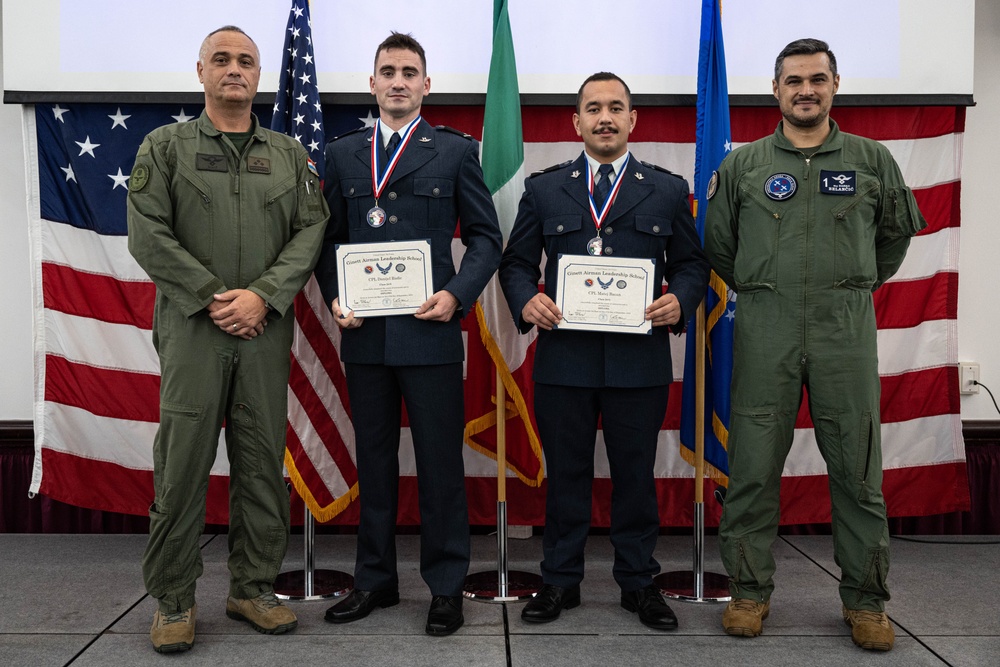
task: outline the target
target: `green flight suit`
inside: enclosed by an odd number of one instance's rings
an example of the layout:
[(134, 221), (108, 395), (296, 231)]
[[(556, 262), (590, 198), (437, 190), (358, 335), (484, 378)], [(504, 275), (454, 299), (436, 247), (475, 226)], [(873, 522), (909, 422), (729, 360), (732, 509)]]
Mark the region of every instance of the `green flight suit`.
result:
[(770, 549), (778, 529), (780, 476), (792, 442), (796, 415), (806, 386), (816, 439), (829, 474), (835, 559), (842, 571), (840, 595), (847, 608), (882, 611), (890, 595), (885, 581), (889, 565), (888, 534), (882, 480), (876, 324), (872, 292), (894, 274), (904, 258), (910, 239), (926, 225), (890, 151), (875, 141), (841, 132), (831, 119), (831, 132), (819, 149), (797, 149), (785, 138), (781, 122), (773, 135), (734, 150), (722, 163), (707, 215), (704, 246), (714, 269), (738, 295), (728, 448), (729, 482), (720, 525), (720, 546), (733, 597), (767, 601), (773, 590), (775, 562)]
[[(142, 563), (146, 586), (164, 613), (186, 610), (194, 604), (196, 580), (203, 570), (198, 541), (203, 530), (209, 473), (215, 459), (223, 421), (229, 463), (229, 544), (230, 596), (247, 599), (270, 590), (284, 556), (288, 541), (289, 501), (283, 475), (290, 351), (294, 329), (293, 299), (307, 281), (319, 254), (329, 212), (304, 148), (291, 138), (260, 127), (253, 116), (252, 136), (240, 154), (204, 113), (196, 121), (165, 126), (151, 132), (140, 146), (131, 176), (128, 203), (128, 249), (157, 286), (152, 337), (161, 365), (160, 424), (153, 447), (155, 500), (150, 509), (150, 537)], [(270, 306), (265, 332), (249, 341), (221, 331), (205, 309), (214, 295), (229, 289), (250, 289)]]

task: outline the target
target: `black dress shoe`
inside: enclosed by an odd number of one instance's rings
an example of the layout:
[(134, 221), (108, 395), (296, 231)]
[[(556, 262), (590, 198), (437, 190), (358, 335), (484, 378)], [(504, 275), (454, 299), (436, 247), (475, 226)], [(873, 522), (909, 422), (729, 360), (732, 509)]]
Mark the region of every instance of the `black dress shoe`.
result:
[(464, 624), (464, 618), (462, 611), (462, 596), (433, 596), (428, 615), (425, 631), (428, 635), (437, 636), (444, 636), (452, 634)]
[(672, 630), (678, 628), (678, 622), (674, 613), (664, 600), (659, 590), (653, 583), (643, 588), (633, 592), (621, 593), (621, 606), (629, 612), (638, 612), (639, 620), (648, 627), (659, 630)]
[(526, 604), (521, 613), (522, 620), (531, 623), (540, 623), (551, 622), (558, 618), (563, 609), (570, 609), (580, 605), (580, 591), (579, 586), (564, 588), (548, 584), (544, 584), (537, 594)]
[(361, 619), (369, 615), (371, 611), (377, 607), (386, 608), (398, 604), (400, 600), (398, 590), (392, 589), (373, 591), (367, 591), (355, 589), (343, 600), (327, 610), (324, 617), (326, 621), (334, 623), (346, 623)]

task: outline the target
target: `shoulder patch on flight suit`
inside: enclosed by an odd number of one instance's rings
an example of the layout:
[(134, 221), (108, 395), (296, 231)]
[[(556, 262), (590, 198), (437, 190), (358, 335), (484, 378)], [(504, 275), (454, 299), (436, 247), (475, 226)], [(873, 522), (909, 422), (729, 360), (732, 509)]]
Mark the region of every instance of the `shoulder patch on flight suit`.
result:
[(468, 139), (474, 139), (471, 135), (457, 129), (447, 126), (439, 125), (434, 128), (440, 131), (445, 131), (462, 137)]
[(224, 155), (196, 153), (196, 170), (228, 172), (228, 166)]
[(717, 170), (712, 172), (713, 173), (708, 184), (707, 189), (707, 198), (710, 200), (716, 193), (718, 185), (719, 179), (719, 174)]
[(143, 164), (138, 164), (132, 169), (129, 184), (129, 190), (133, 192), (137, 192), (143, 189), (148, 182), (149, 178), (149, 171), (147, 166)]
[(319, 179), (319, 175), (318, 170), (316, 163), (312, 159), (307, 157), (307, 169)]
[(257, 156), (247, 155), (247, 168), (250, 173), (271, 174), (270, 159)]
[(554, 171), (559, 169), (564, 168), (572, 164), (572, 161), (565, 161), (565, 162), (542, 169), (531, 173), (529, 178), (532, 178), (542, 174)]

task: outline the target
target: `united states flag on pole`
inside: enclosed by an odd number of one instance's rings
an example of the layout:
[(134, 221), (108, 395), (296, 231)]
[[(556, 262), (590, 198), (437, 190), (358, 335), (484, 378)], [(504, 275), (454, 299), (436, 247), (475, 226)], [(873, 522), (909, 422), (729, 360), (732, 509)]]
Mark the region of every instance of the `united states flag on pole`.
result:
[[(159, 105), (51, 104), (26, 107), (23, 114), (33, 278), (35, 394), (35, 467), (31, 490), (74, 505), (144, 515), (152, 499), (152, 444), (158, 417), (159, 370), (150, 335), (155, 289), (126, 250), (125, 189), (136, 150), (145, 134), (159, 125), (193, 119), (201, 108)], [(957, 375), (957, 299), (962, 147), (965, 111), (955, 107), (834, 107), (833, 114), (843, 130), (882, 140), (895, 157), (929, 224), (913, 241), (899, 273), (875, 293), (882, 399), (884, 490), (890, 516), (918, 516), (969, 507)], [(782, 523), (828, 523), (829, 505), (825, 467), (816, 447), (807, 410), (800, 414), (782, 485)], [(672, 526), (691, 525), (692, 468), (678, 456), (684, 337), (674, 340), (675, 380), (655, 462), (661, 523)], [(688, 176), (695, 158), (694, 108), (642, 107), (629, 146), (636, 156)], [(299, 322), (325, 376), (292, 393), (317, 432), (337, 428), (339, 407), (328, 396), (347, 397), (336, 358), (336, 329), (318, 304)], [(569, 121), (573, 108), (567, 107), (523, 107), (524, 167), (526, 173), (578, 156), (582, 146)], [(496, 463), (466, 447), (467, 485), (472, 523), (493, 525), (496, 507)], [(775, 108), (733, 108), (730, 119), (734, 146), (772, 133), (780, 115)], [(419, 524), (415, 470), (408, 428), (404, 426), (400, 456), (400, 524)], [(508, 488), (509, 523), (538, 525), (544, 522), (544, 489), (515, 483)], [(471, 316), (465, 320), (469, 352), (466, 403), (494, 373)], [(484, 124), (483, 107), (425, 106), (427, 121), (477, 132)], [(208, 522), (226, 523), (228, 508), (225, 454), (213, 467), (208, 496)], [(336, 134), (373, 120), (373, 106), (324, 108), (327, 133)], [(602, 453), (596, 459), (594, 525), (607, 527), (611, 479)], [(330, 459), (345, 478), (352, 466), (349, 449), (331, 449)], [(355, 502), (332, 520), (338, 523), (356, 522)], [(706, 497), (706, 524), (717, 522), (719, 507)], [(523, 367), (529, 378), (534, 346), (530, 346)], [(263, 121), (272, 108), (256, 110)], [(467, 421), (483, 415), (467, 412)]]
[[(288, 396), (289, 410), (285, 463), (290, 479), (308, 508), (320, 522), (328, 521), (344, 509), (358, 494), (354, 449), (354, 438), (345, 380), (339, 358), (339, 329), (333, 321), (329, 306), (324, 303), (315, 277), (310, 279), (294, 302), (296, 322)], [(270, 127), (275, 131), (289, 135), (302, 143), (323, 180), (325, 136), (311, 33), (309, 6), (307, 0), (296, 0), (292, 4), (286, 29), (280, 79)]]
[[(35, 460), (31, 490), (75, 505), (143, 515), (152, 501), (152, 445), (159, 418), (159, 363), (150, 339), (155, 288), (128, 252), (125, 202), (135, 153), (145, 134), (163, 124), (193, 120), (201, 109), (160, 107), (140, 112), (114, 105), (60, 105), (25, 108), (24, 117), (29, 183), (29, 213), (33, 271), (35, 392), (34, 399)], [(212, 468), (208, 492), (208, 522), (225, 523), (228, 517), (227, 484), (228, 465), (223, 449)]]
[[(712, 271), (705, 302), (706, 324), (706, 347), (704, 381), (704, 416), (695, 416), (695, 321), (689, 320), (685, 359), (682, 410), (680, 430), (681, 456), (694, 465), (695, 423), (698, 418), (704, 419), (704, 455), (706, 476), (724, 485), (728, 479), (727, 450), (732, 369), (732, 358), (736, 295), (728, 290), (726, 284)], [(696, 227), (703, 244), (711, 178), (722, 161), (732, 147), (724, 46), (721, 18), (720, 0), (703, 0), (699, 58), (694, 189)]]

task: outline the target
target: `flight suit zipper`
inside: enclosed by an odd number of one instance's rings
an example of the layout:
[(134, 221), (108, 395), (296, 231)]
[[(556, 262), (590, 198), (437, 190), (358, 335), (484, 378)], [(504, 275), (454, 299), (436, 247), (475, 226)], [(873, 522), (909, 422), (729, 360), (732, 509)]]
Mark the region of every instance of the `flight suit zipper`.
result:
[[(813, 211), (812, 207), (814, 200), (806, 191), (806, 203), (804, 221), (805, 238), (804, 243), (802, 275), (802, 299), (801, 348), (803, 352), (799, 360), (804, 374), (806, 369), (808, 351), (807, 330), (809, 317), (808, 312), (808, 292), (810, 261), (810, 249), (811, 221), (813, 221)], [(804, 181), (808, 182), (811, 169), (811, 155), (807, 156), (800, 151), (799, 153), (805, 161)]]
[(234, 189), (233, 193), (236, 197), (235, 208), (236, 237), (235, 250), (237, 252), (236, 273), (238, 284), (242, 284), (242, 261), (243, 257), (242, 246), (243, 217), (242, 200), (240, 195), (241, 189), (242, 164), (244, 159), (248, 154), (256, 139), (256, 135), (251, 135), (243, 149), (242, 153), (237, 152), (234, 145), (227, 137), (223, 137), (223, 141), (229, 144), (231, 149), (230, 153), (236, 155), (234, 174)]

